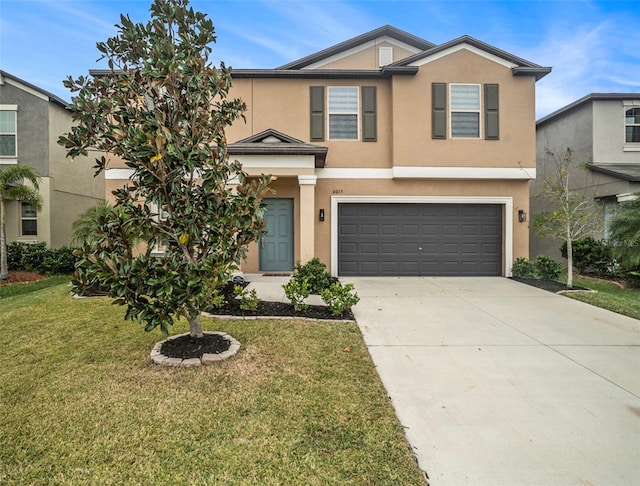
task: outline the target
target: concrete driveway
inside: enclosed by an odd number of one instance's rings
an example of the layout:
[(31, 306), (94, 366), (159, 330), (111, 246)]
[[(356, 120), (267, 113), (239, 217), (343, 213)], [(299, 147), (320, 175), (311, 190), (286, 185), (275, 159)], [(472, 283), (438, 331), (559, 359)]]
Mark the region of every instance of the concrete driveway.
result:
[(353, 282), (361, 301), (353, 309), (372, 357), (422, 469), (428, 474), (430, 485), (640, 485), (640, 321), (626, 317), (503, 278), (477, 278), (342, 278), (342, 282)]

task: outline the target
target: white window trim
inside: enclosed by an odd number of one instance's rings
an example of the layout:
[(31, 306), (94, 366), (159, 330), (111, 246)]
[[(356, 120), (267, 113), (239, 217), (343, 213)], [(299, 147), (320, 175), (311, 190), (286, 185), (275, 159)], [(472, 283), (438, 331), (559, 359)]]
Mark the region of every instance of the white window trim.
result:
[[(327, 140), (341, 142), (355, 142), (360, 141), (361, 119), (360, 111), (361, 109), (360, 90), (360, 86), (328, 86), (327, 89), (326, 109), (327, 107), (326, 126)], [(357, 125), (356, 132), (356, 138), (352, 139), (331, 138), (330, 123), (330, 118), (332, 114), (329, 104), (330, 94), (331, 89), (335, 89), (336, 88), (350, 88), (356, 90), (357, 107), (355, 112)], [(336, 115), (349, 115), (355, 113), (332, 113)]]
[(636, 108), (640, 109), (640, 100), (624, 100), (623, 103), (623, 117), (624, 121), (623, 126), (623, 139), (624, 143), (623, 147), (623, 151), (634, 152), (640, 151), (640, 142), (628, 142), (626, 139), (626, 130), (627, 126), (640, 126), (639, 124), (634, 124), (628, 125), (626, 121), (626, 111), (631, 108)]
[[(482, 119), (482, 108), (483, 104), (482, 93), (482, 85), (478, 83), (449, 83), (448, 90), (448, 121), (449, 139), (454, 140), (477, 140), (482, 139), (483, 132)], [(456, 113), (478, 113), (478, 137), (454, 137), (452, 134), (453, 127), (452, 118), (452, 114), (455, 110)], [(452, 86), (478, 86), (478, 98), (479, 102), (477, 110), (459, 109), (452, 110)]]
[(0, 164), (9, 164), (13, 165), (18, 163), (18, 116), (17, 118), (18, 105), (12, 104), (0, 104), (0, 111), (15, 112), (15, 130), (14, 134), (15, 138), (15, 155), (0, 155)]
[(503, 250), (503, 263), (506, 277), (510, 277), (513, 260), (513, 248), (514, 210), (512, 197), (456, 196), (331, 196), (331, 272), (332, 276), (338, 276), (338, 204), (343, 203), (411, 203), (486, 204), (499, 204), (504, 206), (504, 214), (503, 229), (504, 233)]
[[(23, 209), (24, 205), (28, 205), (33, 206), (28, 203), (22, 202), (20, 204), (20, 238), (38, 238), (38, 225), (37, 208), (36, 211), (36, 215), (33, 217), (25, 217), (23, 214)], [(34, 235), (28, 234), (30, 235), (24, 234), (23, 229), (23, 221), (36, 221), (36, 234)]]

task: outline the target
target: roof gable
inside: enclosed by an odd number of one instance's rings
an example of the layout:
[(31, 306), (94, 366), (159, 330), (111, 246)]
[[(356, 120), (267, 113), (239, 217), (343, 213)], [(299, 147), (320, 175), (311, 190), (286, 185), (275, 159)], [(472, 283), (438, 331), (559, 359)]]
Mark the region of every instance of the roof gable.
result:
[(68, 106), (64, 100), (53, 94), (2, 70), (0, 70), (0, 85), (7, 81), (12, 85), (37, 97), (43, 100), (52, 102), (64, 108)]
[(379, 28), (363, 34), (310, 55), (279, 67), (276, 69), (284, 70), (310, 69), (314, 67), (319, 67), (324, 63), (330, 62), (331, 59), (364, 49), (368, 48), (376, 41), (384, 41), (401, 46), (410, 51), (419, 52), (432, 48), (435, 44), (389, 25), (386, 25)]
[(228, 153), (231, 155), (246, 155), (250, 154), (267, 155), (307, 155), (314, 156), (316, 168), (323, 168), (325, 164), (328, 148), (321, 146), (309, 144), (274, 129), (268, 129), (261, 132), (233, 143), (228, 144)]
[(616, 101), (635, 100), (640, 101), (640, 93), (591, 93), (547, 115), (536, 122), (537, 128), (555, 119), (560, 118), (585, 105), (594, 101)]
[(483, 42), (470, 36), (466, 35), (439, 45), (392, 64), (392, 66), (419, 66), (442, 58), (460, 50), (465, 49), (512, 69), (514, 75), (531, 75), (536, 77), (536, 81), (540, 79), (551, 71), (551, 67), (543, 67)]

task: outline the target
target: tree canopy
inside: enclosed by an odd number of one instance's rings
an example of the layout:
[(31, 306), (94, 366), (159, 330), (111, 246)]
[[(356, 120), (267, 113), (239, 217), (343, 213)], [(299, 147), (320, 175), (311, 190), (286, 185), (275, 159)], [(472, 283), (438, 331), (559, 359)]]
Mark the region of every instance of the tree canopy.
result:
[[(230, 70), (222, 62), (218, 68), (208, 61), (216, 38), (213, 23), (205, 14), (193, 10), (186, 0), (155, 0), (150, 8), (151, 18), (147, 23), (133, 23), (127, 15), (121, 15), (117, 35), (96, 45), (110, 69), (92, 76), (68, 77), (65, 84), (73, 93), (70, 109), (76, 125), (59, 140), (71, 157), (87, 154), (90, 149), (105, 153), (96, 162), (97, 173), (107, 170), (116, 159), (132, 171), (127, 185), (113, 192), (116, 211), (104, 220), (98, 238), (83, 248), (93, 270), (119, 304), (127, 305), (126, 317), (143, 322), (147, 331), (159, 326), (166, 333), (176, 314), (188, 318), (192, 336), (201, 337), (200, 310), (210, 296), (211, 289), (229, 274), (246, 254), (247, 244), (257, 239), (264, 225), (262, 199), (268, 189), (269, 176), (249, 179), (238, 162), (228, 158), (225, 128), (241, 117), (246, 107), (242, 100), (228, 98), (231, 82)], [(136, 255), (115, 249), (127, 226), (147, 236), (147, 250)], [(240, 183), (230, 187), (231, 179)]]

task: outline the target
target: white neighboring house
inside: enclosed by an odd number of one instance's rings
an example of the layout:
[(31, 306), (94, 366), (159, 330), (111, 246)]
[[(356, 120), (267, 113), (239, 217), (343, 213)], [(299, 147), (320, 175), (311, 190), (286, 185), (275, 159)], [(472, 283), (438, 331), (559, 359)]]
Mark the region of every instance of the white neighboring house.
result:
[(105, 189), (104, 176), (94, 177), (94, 157), (81, 157), (74, 160), (67, 158), (65, 148), (57, 144), (58, 136), (70, 131), (72, 120), (65, 101), (54, 95), (0, 69), (0, 170), (14, 164), (20, 163), (33, 167), (40, 176), (39, 190), (43, 200), (41, 212), (25, 202), (6, 201), (6, 227), (7, 241), (44, 242), (50, 247), (55, 248), (69, 244), (73, 221), (87, 209), (104, 199)]
[[(531, 220), (537, 213), (548, 209), (543, 200), (535, 196), (543, 180), (554, 170), (545, 156), (545, 151), (549, 149), (558, 152), (571, 148), (578, 162), (587, 162), (587, 169), (572, 175), (572, 190), (583, 192), (603, 203), (602, 214), (603, 232), (595, 237), (606, 238), (609, 217), (620, 202), (633, 198), (633, 194), (640, 191), (640, 93), (592, 93), (537, 121), (536, 128), (537, 176), (531, 186)], [(530, 236), (530, 254), (532, 259), (541, 254), (560, 260), (560, 241), (537, 238), (531, 227)]]

